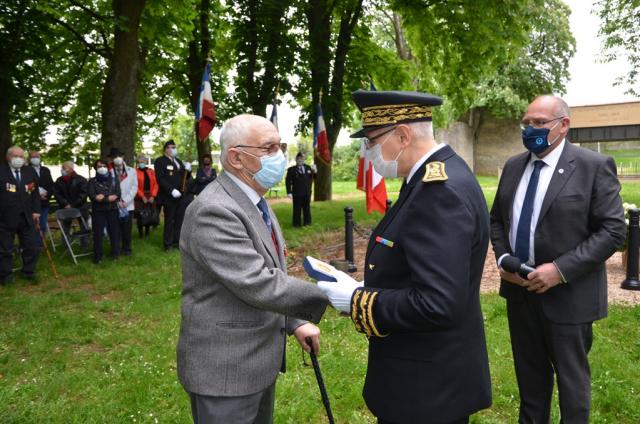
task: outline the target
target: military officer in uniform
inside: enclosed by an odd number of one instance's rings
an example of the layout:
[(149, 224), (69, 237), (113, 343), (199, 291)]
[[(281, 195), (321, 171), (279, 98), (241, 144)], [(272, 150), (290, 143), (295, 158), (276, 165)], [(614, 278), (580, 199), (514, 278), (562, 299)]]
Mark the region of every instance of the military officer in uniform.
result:
[(373, 231), (367, 250), (363, 285), (345, 275), (336, 282), (318, 282), (336, 309), (349, 314), (357, 331), (365, 333), (369, 340), (368, 365), (363, 394), (366, 403), (380, 423), (411, 424), (427, 423), (432, 424), (467, 423), (470, 415), (491, 405), (491, 392), (488, 359), (479, 295), (480, 282), (489, 241), (489, 216), (484, 196), (474, 175), (466, 164), (449, 146), (435, 143), (431, 122), (431, 107), (442, 104), (441, 98), (426, 93), (369, 91), (358, 90), (351, 96), (363, 115), (363, 128), (351, 137), (365, 137), (366, 152), (377, 172), (387, 178), (406, 177), (398, 199)]
[(164, 143), (164, 155), (155, 160), (154, 165), (157, 180), (159, 187), (159, 199), (164, 211), (164, 228), (163, 237), (164, 249), (168, 251), (173, 248), (178, 248), (183, 214), (179, 213), (180, 203), (180, 199), (183, 195), (184, 190), (182, 185), (185, 168), (183, 162), (176, 157), (177, 153), (176, 146), (172, 139)]
[(38, 188), (38, 176), (32, 168), (25, 165), (24, 150), (18, 147), (14, 146), (8, 149), (6, 156), (7, 164), (0, 164), (0, 284), (4, 285), (13, 281), (12, 266), (13, 259), (14, 239), (17, 233), (22, 251), (22, 274), (26, 279), (34, 280), (38, 255), (36, 244), (35, 220), (39, 219), (41, 208), (41, 200)]
[[(293, 202), (293, 226), (298, 227), (302, 225), (311, 225), (311, 214), (310, 205), (312, 184), (315, 174), (313, 169), (308, 165), (304, 163), (305, 157), (303, 153), (299, 152), (296, 156), (296, 165), (288, 168), (285, 180), (286, 189), (288, 197), (292, 198)], [(301, 221), (301, 214), (304, 216)]]

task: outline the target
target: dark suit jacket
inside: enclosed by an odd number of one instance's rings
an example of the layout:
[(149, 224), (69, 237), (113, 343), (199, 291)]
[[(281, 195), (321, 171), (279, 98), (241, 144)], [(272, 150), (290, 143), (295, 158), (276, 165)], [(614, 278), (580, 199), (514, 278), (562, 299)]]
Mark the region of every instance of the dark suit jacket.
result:
[(211, 175), (207, 176), (202, 168), (198, 168), (196, 175), (194, 186), (194, 194), (199, 194), (210, 182), (214, 181), (217, 177), (217, 172), (215, 168), (211, 168)]
[[(426, 161), (402, 190), (398, 200), (374, 230), (368, 245), (365, 267), (365, 291), (379, 291), (373, 307), (375, 326), (387, 337), (370, 337), (369, 342), (369, 356), (364, 395), (368, 407), (380, 419), (400, 423), (447, 423), (491, 406), (491, 392), (488, 360), (479, 295), (480, 283), (489, 242), (489, 220), (486, 202), (475, 177), (466, 164), (449, 146), (445, 146)], [(426, 163), (443, 161), (448, 180), (423, 182)], [(394, 243), (392, 248), (375, 240), (379, 236)]]
[[(46, 199), (42, 200), (41, 197), (41, 205), (45, 207), (49, 205), (50, 198), (53, 194), (53, 188), (54, 184), (50, 170), (44, 166), (39, 166), (40, 172), (38, 179), (38, 185), (47, 191)], [(31, 167), (37, 175), (39, 174), (35, 171), (35, 167)]]
[[(566, 141), (542, 204), (534, 239), (535, 265), (554, 262), (567, 282), (554, 287), (540, 296), (544, 313), (549, 320), (558, 323), (586, 323), (605, 317), (607, 313), (607, 280), (605, 262), (624, 241), (626, 229), (622, 204), (619, 194), (620, 188), (613, 159), (590, 150), (575, 146)], [(510, 158), (505, 165), (491, 212), (491, 237), (496, 259), (506, 253), (513, 254), (509, 239), (512, 210), (515, 193), (525, 167), (530, 158), (530, 153), (526, 152)], [(526, 289), (502, 280), (499, 294), (511, 301), (523, 301), (527, 293)]]
[(64, 177), (59, 177), (54, 184), (53, 193), (60, 208), (64, 208), (68, 205), (73, 208), (81, 209), (85, 206), (88, 194), (88, 182), (84, 177), (78, 174), (74, 173), (70, 181), (65, 183)]
[(285, 180), (287, 194), (291, 194), (294, 196), (310, 196), (314, 174), (310, 166), (306, 164), (303, 165), (305, 171), (304, 174), (300, 173), (297, 165), (288, 168)]
[(174, 199), (171, 195), (172, 190), (176, 189), (182, 193), (183, 192), (182, 179), (185, 170), (183, 162), (179, 159), (175, 158), (174, 160), (178, 163), (180, 168), (176, 169), (171, 160), (165, 156), (161, 156), (156, 159), (154, 163), (154, 167), (159, 188), (159, 198), (161, 202), (166, 203), (167, 201), (179, 203), (180, 199)]
[(0, 225), (5, 228), (14, 229), (18, 227), (20, 220), (25, 219), (28, 224), (33, 225), (32, 213), (41, 213), (41, 205), (38, 187), (38, 179), (37, 175), (33, 169), (27, 166), (23, 166), (20, 170), (20, 183), (18, 184), (15, 178), (12, 168), (6, 164), (0, 164)]

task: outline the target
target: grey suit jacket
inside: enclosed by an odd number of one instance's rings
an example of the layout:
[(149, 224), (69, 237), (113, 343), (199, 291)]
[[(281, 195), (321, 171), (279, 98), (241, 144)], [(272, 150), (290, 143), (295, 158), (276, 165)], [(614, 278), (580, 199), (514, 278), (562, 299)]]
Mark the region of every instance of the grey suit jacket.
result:
[[(560, 284), (540, 295), (528, 293), (524, 288), (505, 281), (501, 281), (500, 294), (511, 301), (523, 301), (526, 295), (540, 296), (545, 315), (553, 322), (574, 324), (591, 322), (607, 315), (607, 280), (605, 262), (624, 241), (626, 228), (615, 164), (612, 158), (572, 145), (567, 139), (543, 201), (534, 236), (534, 243), (536, 265), (554, 262), (568, 283)], [(511, 224), (512, 207), (517, 187), (530, 156), (528, 152), (510, 158), (505, 165), (491, 212), (491, 239), (497, 259), (505, 253), (513, 254), (509, 240)]]
[(279, 246), (277, 251), (259, 211), (239, 187), (223, 172), (218, 178), (207, 186), (186, 210), (180, 241), (183, 279), (181, 322), (177, 353), (178, 375), (181, 383), (188, 392), (211, 396), (240, 396), (258, 392), (273, 384), (284, 363), (285, 331), (291, 332), (306, 320), (318, 322), (329, 302), (322, 291), (313, 284), (287, 276), (282, 233), (274, 213), (270, 211)]

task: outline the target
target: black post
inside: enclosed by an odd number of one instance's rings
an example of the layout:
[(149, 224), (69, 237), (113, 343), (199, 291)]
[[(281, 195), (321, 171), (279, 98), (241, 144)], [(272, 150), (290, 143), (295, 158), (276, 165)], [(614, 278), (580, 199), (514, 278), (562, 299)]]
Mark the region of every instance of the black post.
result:
[(353, 230), (354, 225), (353, 220), (353, 208), (349, 206), (344, 208), (345, 214), (345, 259), (348, 264), (348, 272), (356, 272), (357, 268), (354, 263), (354, 253)]
[(629, 225), (627, 239), (627, 268), (626, 279), (622, 282), (621, 287), (622, 289), (633, 290), (640, 290), (640, 283), (638, 274), (639, 266), (639, 253), (640, 219), (640, 209), (629, 209)]
[(387, 213), (390, 209), (392, 205), (392, 201), (389, 199), (387, 199), (386, 202), (386, 211)]

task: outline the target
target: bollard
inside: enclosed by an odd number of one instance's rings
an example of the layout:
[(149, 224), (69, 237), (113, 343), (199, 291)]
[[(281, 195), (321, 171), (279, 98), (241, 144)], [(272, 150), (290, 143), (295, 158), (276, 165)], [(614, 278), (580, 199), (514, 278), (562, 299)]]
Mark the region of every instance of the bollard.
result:
[(639, 256), (640, 215), (640, 209), (629, 209), (629, 224), (627, 240), (628, 244), (627, 245), (627, 268), (626, 279), (622, 282), (621, 287), (622, 289), (631, 290), (640, 290), (640, 282), (638, 278)]
[(386, 211), (387, 213), (390, 209), (392, 205), (392, 201), (389, 199), (387, 199), (386, 202)]
[(353, 222), (353, 208), (349, 206), (344, 208), (345, 214), (345, 259), (348, 264), (348, 272), (352, 273), (357, 271), (357, 268), (354, 263), (354, 253), (353, 230), (354, 225)]

